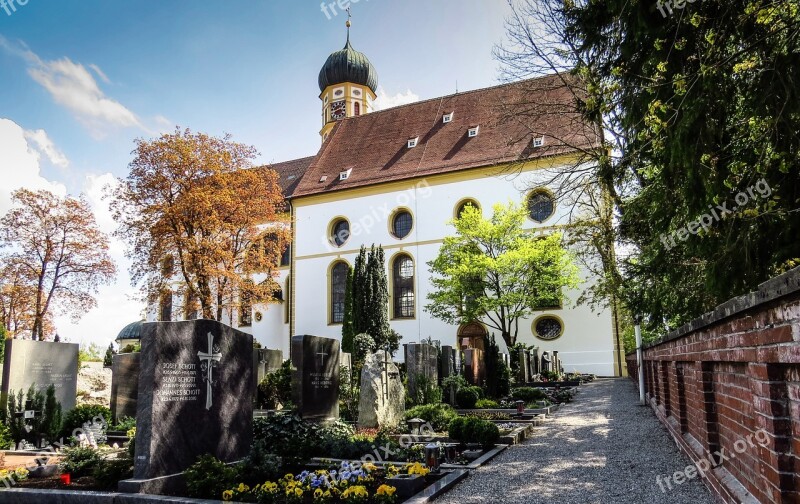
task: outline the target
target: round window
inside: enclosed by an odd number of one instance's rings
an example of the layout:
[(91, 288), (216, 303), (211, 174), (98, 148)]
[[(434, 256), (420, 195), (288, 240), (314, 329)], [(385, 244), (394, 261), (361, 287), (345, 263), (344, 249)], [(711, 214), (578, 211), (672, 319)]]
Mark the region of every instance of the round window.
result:
[(472, 200), (466, 200), (459, 205), (456, 211), (456, 217), (461, 218), (466, 208), (471, 207), (480, 210), (480, 207), (476, 201)]
[(553, 198), (549, 193), (543, 191), (539, 191), (531, 194), (528, 199), (528, 212), (531, 219), (537, 222), (542, 223), (553, 215), (555, 211), (555, 202)]
[(560, 319), (552, 316), (541, 316), (533, 323), (534, 334), (537, 338), (548, 341), (558, 339), (563, 333), (564, 329), (563, 324)]
[(350, 229), (349, 222), (344, 219), (339, 219), (332, 224), (331, 231), (331, 235), (330, 239), (332, 243), (338, 247), (342, 246), (349, 240), (350, 234)]
[(406, 237), (410, 234), (413, 224), (413, 219), (411, 215), (408, 211), (402, 210), (396, 213), (392, 221), (392, 231), (395, 237), (402, 239)]

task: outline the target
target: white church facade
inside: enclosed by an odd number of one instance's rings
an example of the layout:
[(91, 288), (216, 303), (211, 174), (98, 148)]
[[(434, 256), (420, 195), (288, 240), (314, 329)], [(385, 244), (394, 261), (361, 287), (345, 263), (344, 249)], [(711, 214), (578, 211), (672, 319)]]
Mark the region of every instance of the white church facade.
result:
[[(575, 117), (549, 116), (533, 128), (506, 118), (509, 103), (532, 98), (525, 82), (470, 91), (379, 111), (373, 111), (378, 74), (365, 55), (352, 49), (349, 39), (345, 48), (332, 54), (319, 74), (323, 143), (317, 155), (270, 166), (280, 175), (291, 218), (293, 240), (275, 279), (282, 288), (278, 302), (258, 305), (231, 319), (236, 328), (252, 334), (264, 347), (282, 350), (288, 357), (291, 335), (304, 334), (341, 338), (346, 276), (361, 246), (381, 245), (385, 251), (389, 284), (389, 316), (391, 326), (408, 344), (430, 338), (461, 349), (475, 344), (493, 330), (478, 322), (460, 328), (433, 318), (425, 309), (431, 286), (427, 263), (436, 257), (445, 238), (455, 232), (450, 222), (465, 205), (473, 205), (490, 217), (493, 205), (514, 202), (528, 209), (527, 227), (536, 235), (562, 231), (570, 222), (572, 208), (555, 197), (555, 189), (542, 183), (544, 169), (569, 168), (576, 158), (574, 148), (556, 140), (576, 124)], [(537, 309), (532, 317), (520, 322), (518, 341), (551, 352), (558, 351), (565, 370), (609, 376), (620, 375), (620, 342), (611, 308), (598, 311), (574, 302), (592, 278), (584, 271), (582, 288), (565, 294), (569, 300), (562, 306)], [(557, 86), (540, 86), (547, 100), (569, 100), (568, 96), (552, 90)], [(595, 133), (584, 127), (573, 136), (596, 142)], [(149, 320), (161, 319), (166, 314), (151, 310)], [(178, 313), (169, 313), (169, 320), (179, 319)]]

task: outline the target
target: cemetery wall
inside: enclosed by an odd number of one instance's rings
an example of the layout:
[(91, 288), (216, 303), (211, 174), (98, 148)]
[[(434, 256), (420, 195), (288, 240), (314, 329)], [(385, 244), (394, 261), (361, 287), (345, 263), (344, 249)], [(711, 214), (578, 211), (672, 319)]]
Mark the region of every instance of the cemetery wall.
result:
[[(731, 300), (643, 349), (646, 400), (681, 448), (700, 469), (709, 460), (711, 469), (698, 472), (712, 491), (725, 502), (742, 502), (754, 499), (765, 503), (800, 502), (800, 344), (800, 267), (762, 284), (757, 291)], [(628, 370), (632, 379), (638, 383), (636, 353), (627, 355)]]

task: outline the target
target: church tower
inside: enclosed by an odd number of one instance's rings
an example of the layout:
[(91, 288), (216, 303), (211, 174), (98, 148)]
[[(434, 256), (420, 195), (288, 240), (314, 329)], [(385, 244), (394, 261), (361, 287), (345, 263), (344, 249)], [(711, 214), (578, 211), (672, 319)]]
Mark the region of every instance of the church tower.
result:
[(351, 22), (348, 18), (347, 25), (347, 41), (344, 48), (331, 54), (322, 68), (319, 75), (320, 98), (322, 102), (322, 128), (320, 134), (324, 143), (336, 122), (345, 118), (359, 116), (372, 111), (378, 83), (378, 77), (377, 72), (367, 57), (362, 53), (354, 50), (350, 42), (350, 32)]

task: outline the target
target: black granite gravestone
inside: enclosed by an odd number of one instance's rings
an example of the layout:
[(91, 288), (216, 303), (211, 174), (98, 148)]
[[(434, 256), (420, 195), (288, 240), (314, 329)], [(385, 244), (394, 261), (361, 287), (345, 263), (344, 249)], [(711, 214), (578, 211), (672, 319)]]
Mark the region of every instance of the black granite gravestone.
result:
[(283, 362), (283, 353), (281, 350), (259, 349), (253, 349), (253, 361), (254, 397), (257, 397), (257, 389), (258, 385), (266, 376), (279, 370)]
[(138, 352), (132, 353), (118, 354), (113, 356), (112, 367), (112, 379), (110, 405), (113, 419), (117, 421), (124, 417), (130, 417), (135, 418), (137, 411), (138, 386), (141, 354)]
[(76, 400), (79, 344), (48, 342), (31, 340), (9, 339), (5, 341), (5, 359), (3, 365), (2, 397), (7, 398), (9, 391), (27, 391), (31, 385), (35, 385), (36, 389), (43, 392), (52, 384), (54, 386), (56, 398), (60, 403), (64, 413), (75, 408)]
[(302, 418), (314, 421), (326, 421), (339, 419), (339, 400), (338, 395), (340, 376), (340, 342), (334, 339), (307, 335), (292, 336), (291, 349), (293, 372), (292, 386), (294, 401)]
[(419, 378), (425, 379), (431, 384), (438, 385), (439, 377), (439, 368), (438, 349), (433, 345), (425, 343), (413, 343), (404, 345), (404, 349), (407, 377), (408, 392), (411, 397), (416, 397), (417, 391), (417, 383)]
[(121, 482), (120, 491), (158, 493), (170, 491), (171, 479), (162, 477), (182, 472), (204, 454), (210, 454), (225, 462), (240, 460), (247, 455), (252, 444), (253, 398), (252, 360), (253, 337), (215, 321), (194, 320), (183, 322), (149, 323), (143, 324), (141, 338), (141, 363), (137, 409), (137, 428), (134, 479)]

